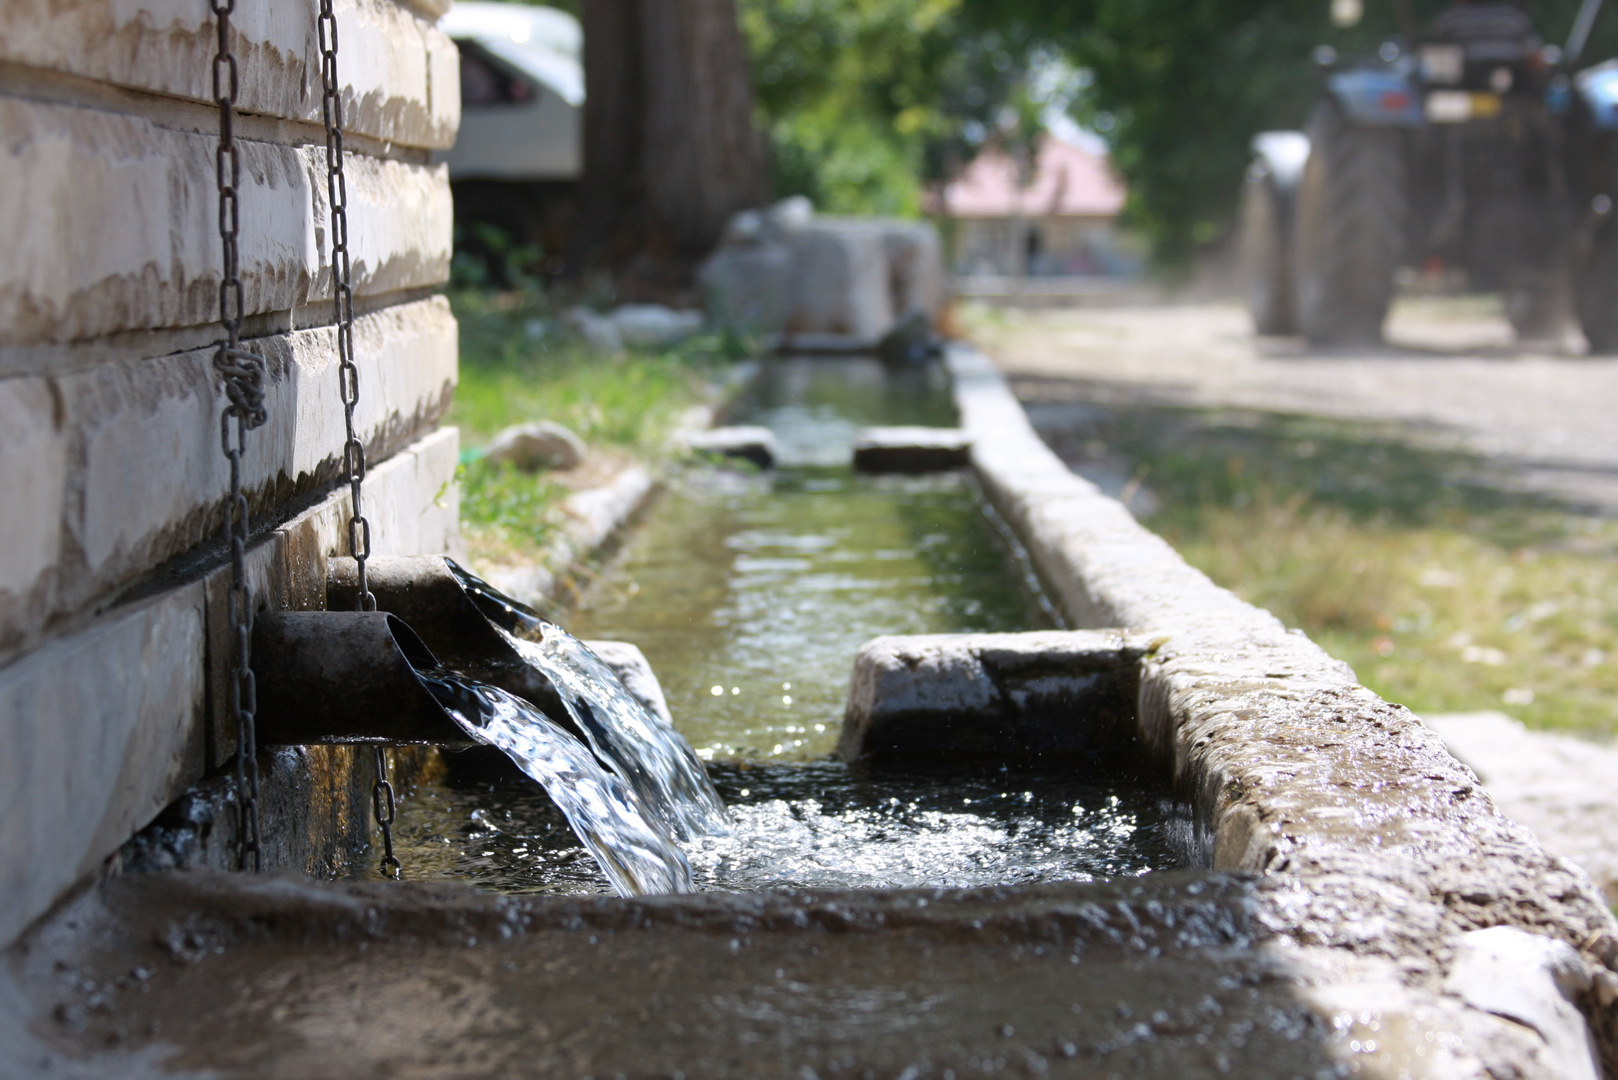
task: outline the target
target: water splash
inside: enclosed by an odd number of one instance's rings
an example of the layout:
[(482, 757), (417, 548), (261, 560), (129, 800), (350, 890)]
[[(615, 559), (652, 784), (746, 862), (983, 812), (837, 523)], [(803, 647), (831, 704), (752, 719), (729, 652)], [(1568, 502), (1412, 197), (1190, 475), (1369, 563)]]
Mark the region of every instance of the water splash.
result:
[(692, 747), (667, 721), (646, 709), (623, 685), (614, 672), (581, 641), (517, 601), (509, 598), (449, 559), (448, 566), (482, 612), (521, 656), (555, 687), (567, 713), (598, 756), (639, 796), (641, 802), (677, 840), (729, 835), (730, 827), (725, 807)]
[(606, 770), (583, 744), (529, 703), (500, 689), (442, 670), (421, 673), (424, 683), (459, 726), (475, 739), (503, 750), (526, 774), (544, 787), (620, 896), (689, 892), (694, 890), (690, 867), (682, 851), (647, 814), (634, 793), (617, 777)]
[(512, 642), (522, 656), (549, 679), (558, 692), (565, 709), (600, 757), (611, 765), (672, 834), (682, 840), (730, 834), (729, 821), (724, 805), (690, 744), (670, 725), (653, 715), (625, 689), (613, 671), (579, 640), (554, 625), (539, 644), (513, 637)]

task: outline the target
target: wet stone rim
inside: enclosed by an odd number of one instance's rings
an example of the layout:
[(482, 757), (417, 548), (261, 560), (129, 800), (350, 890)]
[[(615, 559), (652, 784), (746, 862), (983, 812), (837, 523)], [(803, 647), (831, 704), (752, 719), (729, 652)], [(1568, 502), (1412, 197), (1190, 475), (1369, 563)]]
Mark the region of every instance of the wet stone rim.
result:
[[(1278, 938), (1309, 951), (1328, 946), (1348, 983), (1403, 988), (1413, 1005), (1467, 1002), (1467, 1012), (1505, 1015), (1533, 1030), (1536, 1024), (1450, 978), (1476, 950), (1472, 935), (1496, 927), (1517, 928), (1578, 951), (1578, 969), (1557, 984), (1585, 1015), (1606, 1075), (1618, 1075), (1618, 1010), (1611, 1005), (1618, 925), (1587, 874), (1540, 847), (1530, 832), (1502, 815), (1474, 775), (1406, 708), (1382, 700), (1304, 635), (1212, 583), (1115, 501), (1069, 470), (1039, 439), (1002, 377), (984, 355), (958, 344), (946, 352), (963, 430), (973, 437), (972, 463), (988, 497), (1023, 542), (1054, 601), (1074, 627), (1119, 627), (1155, 646), (1140, 669), (1138, 720), (1142, 742), (1167, 768), (1194, 812), (1193, 866), (1264, 875), (1258, 918)], [(1529, 1076), (1568, 1066), (1505, 1055)], [(1533, 972), (1501, 973), (1526, 985)]]

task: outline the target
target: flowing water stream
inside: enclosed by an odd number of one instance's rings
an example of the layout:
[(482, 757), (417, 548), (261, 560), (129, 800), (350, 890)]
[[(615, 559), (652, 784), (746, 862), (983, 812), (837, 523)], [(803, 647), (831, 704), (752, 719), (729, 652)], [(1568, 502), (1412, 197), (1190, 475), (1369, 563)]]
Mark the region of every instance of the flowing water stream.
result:
[[(657, 671), (679, 732), (642, 709), (579, 641), (467, 583), (486, 615), (557, 685), (570, 718), (607, 769), (557, 724), (522, 719), (517, 698), (484, 708), (480, 738), (499, 743), (528, 774), (552, 790), (583, 776), (585, 795), (558, 799), (473, 755), (450, 755), (449, 777), (417, 789), (401, 806), (396, 845), (411, 877), (457, 877), (507, 892), (679, 891), (688, 888), (963, 886), (1139, 874), (1175, 863), (1167, 812), (1158, 796), (1127, 784), (991, 768), (977, 774), (865, 770), (827, 759), (837, 736), (855, 650), (878, 634), (1032, 630), (1054, 626), (1054, 616), (966, 472), (918, 477), (861, 477), (848, 467), (855, 431), (865, 425), (954, 423), (947, 383), (937, 369), (888, 370), (872, 360), (773, 361), (739, 409), (738, 421), (768, 425), (779, 440), (778, 468), (766, 475), (735, 468), (697, 468), (682, 476), (586, 594), (570, 625), (580, 637), (634, 641)], [(630, 855), (602, 855), (603, 835), (622, 835)]]

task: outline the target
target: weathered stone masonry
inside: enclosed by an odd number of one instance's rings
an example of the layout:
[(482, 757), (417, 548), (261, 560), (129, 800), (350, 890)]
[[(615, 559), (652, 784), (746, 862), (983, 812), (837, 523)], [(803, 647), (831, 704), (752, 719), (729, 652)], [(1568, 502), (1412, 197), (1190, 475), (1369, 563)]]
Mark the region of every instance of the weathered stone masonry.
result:
[[(0, 943), (8, 942), (235, 748), (218, 696), (225, 659), (222, 561), (217, 539), (228, 475), (217, 432), (223, 397), (211, 366), (220, 264), (214, 165), (218, 118), (210, 97), (214, 26), (205, 0), (0, 0), (0, 499)], [(436, 427), (456, 383), (456, 333), (448, 305), (430, 291), (448, 275), (452, 208), (446, 174), (429, 156), (452, 143), (459, 118), (457, 50), (435, 27), (439, 1), (338, 0), (360, 384), (359, 424), (373, 464), (365, 493), (378, 553), (447, 551), (456, 538), (456, 432)], [(247, 181), (240, 214), (246, 338), (269, 362), (268, 424), (251, 434), (246, 465), (256, 538), (249, 565), (257, 597), (271, 607), (308, 607), (323, 604), (324, 559), (342, 548), (347, 501), (336, 493), (343, 427), (336, 368), (315, 0), (277, 0), (238, 6), (239, 136)], [(342, 793), (360, 789), (356, 754), (331, 749), (278, 756), (272, 768), (332, 811), (326, 827), (364, 833), (363, 811)], [(283, 837), (273, 848), (283, 862), (311, 861), (318, 852)]]

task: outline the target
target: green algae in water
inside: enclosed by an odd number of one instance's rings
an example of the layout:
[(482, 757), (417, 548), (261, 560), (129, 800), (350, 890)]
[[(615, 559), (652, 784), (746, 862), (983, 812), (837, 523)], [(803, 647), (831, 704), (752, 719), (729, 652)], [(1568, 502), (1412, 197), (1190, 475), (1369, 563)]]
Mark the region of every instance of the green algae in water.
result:
[(661, 504), (624, 554), (589, 591), (571, 626), (582, 637), (631, 641), (642, 649), (658, 676), (679, 729), (709, 761), (735, 757), (809, 760), (834, 749), (857, 648), (877, 635), (1047, 629), (1052, 621), (1015, 569), (967, 477), (857, 477), (847, 471), (800, 470), (770, 478), (718, 474), (691, 478)]

